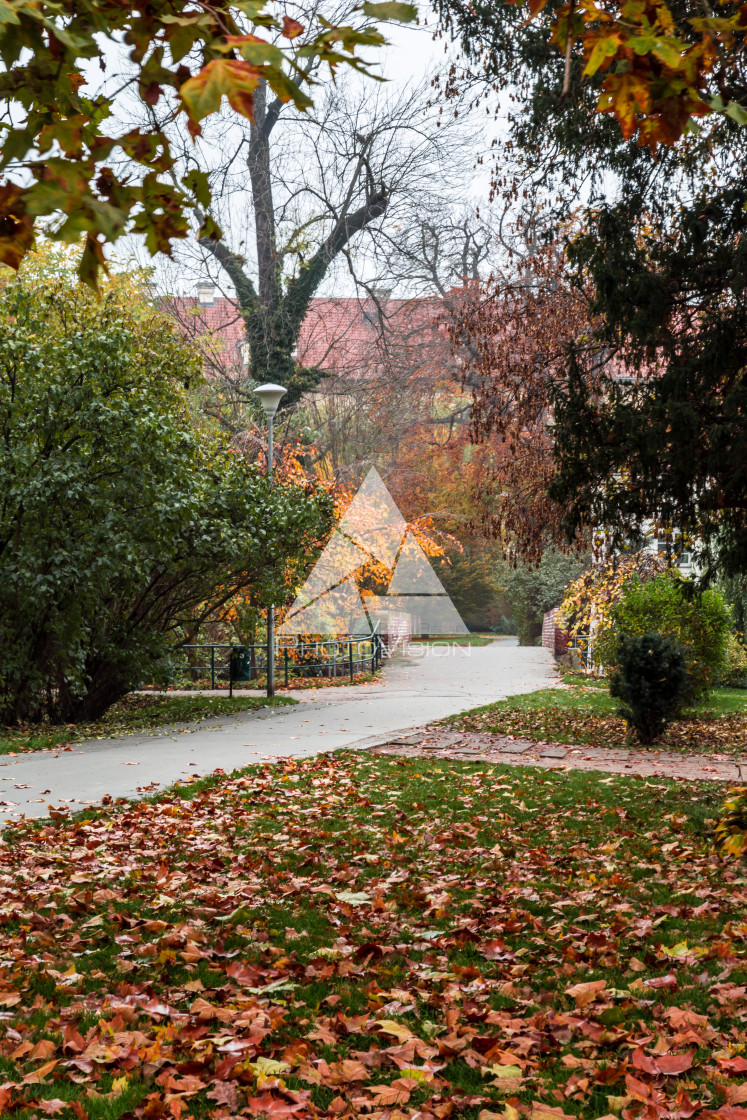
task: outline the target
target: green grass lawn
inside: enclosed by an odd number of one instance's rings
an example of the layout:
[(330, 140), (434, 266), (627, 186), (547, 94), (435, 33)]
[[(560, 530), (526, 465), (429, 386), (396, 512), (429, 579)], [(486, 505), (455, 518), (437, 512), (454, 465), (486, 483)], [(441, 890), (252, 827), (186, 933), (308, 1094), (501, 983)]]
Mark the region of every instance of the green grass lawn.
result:
[(0, 754), (43, 750), (86, 739), (117, 737), (138, 732), (152, 732), (168, 725), (197, 722), (209, 718), (241, 711), (252, 710), (269, 705), (286, 705), (296, 703), (292, 698), (279, 697), (269, 700), (265, 697), (174, 697), (159, 695), (130, 694), (110, 709), (103, 718), (95, 723), (71, 725), (43, 725), (0, 729)]
[(490, 633), (473, 633), (466, 635), (461, 635), (450, 638), (445, 638), (441, 637), (429, 639), (425, 639), (415, 638), (411, 644), (416, 645), (424, 644), (431, 645), (451, 645), (477, 647), (485, 646), (501, 640), (501, 636)]
[(14, 826), (0, 850), (0, 1016), (0, 1111), (5, 1116), (100, 1120), (248, 1116), (491, 1120), (660, 1116), (740, 1120), (747, 1093), (747, 882), (743, 866), (720, 862), (709, 837), (721, 793), (713, 786), (343, 753), (248, 770), (234, 779), (199, 781), (147, 802), (119, 805), (78, 819)]
[[(461, 729), (553, 741), (615, 747), (636, 745), (629, 737), (625, 722), (617, 716), (618, 702), (610, 696), (605, 681), (568, 673), (563, 681), (568, 687), (561, 689), (548, 689), (514, 697), (444, 720), (449, 726)], [(663, 749), (697, 753), (725, 753), (737, 756), (747, 756), (747, 690), (716, 688), (706, 701), (667, 728), (657, 747)]]

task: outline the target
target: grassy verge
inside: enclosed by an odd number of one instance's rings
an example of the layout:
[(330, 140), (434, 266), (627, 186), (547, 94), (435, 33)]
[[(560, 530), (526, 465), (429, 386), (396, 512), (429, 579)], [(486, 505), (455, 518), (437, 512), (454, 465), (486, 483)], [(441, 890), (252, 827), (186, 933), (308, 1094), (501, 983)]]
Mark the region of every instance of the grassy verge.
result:
[(501, 636), (490, 633), (484, 634), (473, 633), (473, 634), (457, 636), (450, 638), (414, 639), (411, 645), (449, 645), (479, 647), (489, 645), (501, 640)]
[(98, 1120), (211, 1116), (348, 1117), (491, 1120), (664, 1116), (740, 1119), (747, 1089), (746, 881), (741, 867), (721, 865), (710, 846), (708, 818), (715, 815), (718, 790), (682, 784), (338, 753), (249, 771), (235, 779), (201, 781), (151, 801), (117, 806), (83, 819), (14, 827), (0, 851), (0, 919), (3, 923), (0, 1010), (6, 1034), (0, 1046), (0, 1113)]
[[(616, 714), (618, 702), (611, 697), (604, 681), (566, 675), (564, 689), (549, 689), (517, 696), (452, 717), (443, 722), (460, 729), (524, 737), (531, 739), (614, 747), (637, 745), (629, 738), (626, 723)], [(667, 729), (656, 748), (691, 753), (722, 753), (747, 757), (747, 690), (716, 689), (706, 702)]]
[(241, 711), (252, 710), (269, 705), (284, 705), (296, 703), (292, 698), (279, 697), (269, 700), (265, 697), (171, 697), (160, 695), (131, 694), (115, 705), (97, 722), (72, 725), (47, 725), (12, 728), (5, 727), (0, 730), (0, 754), (37, 751), (65, 745), (85, 739), (118, 737), (130, 734), (156, 731), (161, 727), (181, 723), (189, 723)]

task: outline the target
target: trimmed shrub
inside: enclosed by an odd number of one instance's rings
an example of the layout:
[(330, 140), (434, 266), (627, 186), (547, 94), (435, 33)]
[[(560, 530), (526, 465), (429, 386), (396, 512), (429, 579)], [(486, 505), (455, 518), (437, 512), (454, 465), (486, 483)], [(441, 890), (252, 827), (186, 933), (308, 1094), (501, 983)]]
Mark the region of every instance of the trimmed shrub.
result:
[(610, 694), (621, 701), (620, 713), (634, 731), (642, 744), (649, 745), (656, 741), (670, 721), (679, 714), (686, 700), (690, 684), (684, 651), (672, 638), (653, 632), (638, 635), (625, 635), (620, 639), (617, 649), (617, 666), (610, 679)]
[(714, 685), (726, 661), (728, 636), (732, 631), (731, 613), (723, 595), (713, 589), (697, 594), (692, 584), (682, 578), (679, 573), (670, 569), (645, 582), (636, 577), (631, 580), (610, 610), (609, 625), (600, 637), (595, 650), (595, 659), (608, 670), (614, 670), (618, 663), (618, 653), (622, 637), (655, 633), (669, 637), (681, 647), (685, 657), (690, 683), (688, 703), (703, 698)]

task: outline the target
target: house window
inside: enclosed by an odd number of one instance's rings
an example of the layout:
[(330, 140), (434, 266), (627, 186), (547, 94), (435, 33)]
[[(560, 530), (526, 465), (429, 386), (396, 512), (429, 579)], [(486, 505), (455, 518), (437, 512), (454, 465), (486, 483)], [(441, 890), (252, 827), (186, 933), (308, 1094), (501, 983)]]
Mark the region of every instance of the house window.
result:
[(197, 298), (200, 306), (212, 306), (215, 301), (215, 285), (210, 281), (200, 281), (197, 286)]

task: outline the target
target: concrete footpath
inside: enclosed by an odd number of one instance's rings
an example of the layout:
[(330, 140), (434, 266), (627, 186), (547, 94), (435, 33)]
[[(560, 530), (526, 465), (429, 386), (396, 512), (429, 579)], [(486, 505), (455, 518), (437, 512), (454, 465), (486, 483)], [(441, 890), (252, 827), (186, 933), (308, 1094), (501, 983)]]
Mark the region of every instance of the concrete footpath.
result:
[(299, 704), (236, 714), (193, 724), (162, 729), (159, 733), (81, 742), (65, 748), (13, 756), (0, 756), (0, 822), (47, 815), (50, 807), (69, 807), (72, 812), (99, 803), (104, 796), (133, 798), (196, 775), (205, 776), (220, 768), (226, 772), (271, 758), (290, 756), (304, 757), (332, 749), (369, 747), (391, 742), (393, 735), (495, 700), (560, 684), (552, 657), (545, 649), (517, 647), (516, 639), (502, 639), (484, 647), (436, 646), (414, 647), (406, 660), (397, 660), (384, 667), (380, 680), (374, 684), (292, 692)]

